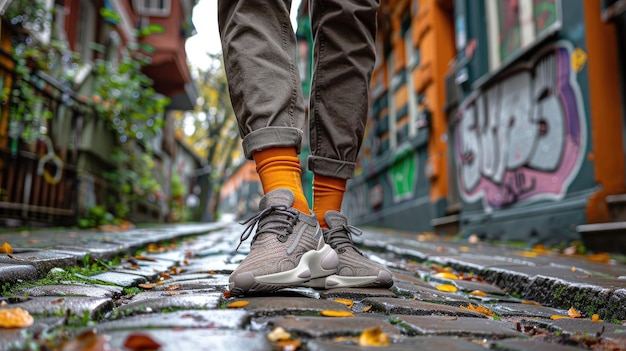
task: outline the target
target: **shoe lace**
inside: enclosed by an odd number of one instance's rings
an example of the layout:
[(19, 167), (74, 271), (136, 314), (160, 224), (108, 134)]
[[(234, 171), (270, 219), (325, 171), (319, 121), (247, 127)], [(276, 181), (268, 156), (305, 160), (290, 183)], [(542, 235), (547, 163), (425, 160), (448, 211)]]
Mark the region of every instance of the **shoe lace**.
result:
[(352, 240), (352, 235), (361, 236), (363, 231), (353, 226), (349, 225), (343, 225), (327, 230), (325, 233), (326, 240), (332, 248), (338, 251), (344, 252), (346, 248), (352, 248), (359, 254), (363, 255), (361, 251), (355, 246)]
[[(248, 239), (257, 225), (258, 225), (256, 233), (253, 237), (253, 243), (260, 234), (265, 234), (269, 233), (277, 235), (279, 240), (282, 242), (286, 241), (287, 235), (293, 233), (293, 228), (297, 221), (298, 215), (297, 211), (284, 205), (272, 205), (260, 211), (255, 215), (240, 223), (242, 225), (247, 225), (240, 238), (240, 241), (235, 251), (237, 251), (241, 244)], [(273, 215), (271, 220), (262, 221), (271, 214)]]

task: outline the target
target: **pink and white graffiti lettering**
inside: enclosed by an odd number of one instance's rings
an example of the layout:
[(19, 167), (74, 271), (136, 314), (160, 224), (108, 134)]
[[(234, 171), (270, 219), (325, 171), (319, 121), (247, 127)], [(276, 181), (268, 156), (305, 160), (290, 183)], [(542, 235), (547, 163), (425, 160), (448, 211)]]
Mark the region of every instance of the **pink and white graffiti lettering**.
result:
[(566, 42), (560, 42), (537, 55), (535, 59), (518, 64), (507, 71), (503, 78), (468, 98), (459, 110), (456, 128), (455, 153), (461, 196), (466, 202), (474, 202), (482, 199), (485, 207), (499, 208), (525, 201), (563, 198), (569, 185), (579, 171), (586, 145), (586, 131), (583, 103), (575, 73), (570, 66), (571, 46)]

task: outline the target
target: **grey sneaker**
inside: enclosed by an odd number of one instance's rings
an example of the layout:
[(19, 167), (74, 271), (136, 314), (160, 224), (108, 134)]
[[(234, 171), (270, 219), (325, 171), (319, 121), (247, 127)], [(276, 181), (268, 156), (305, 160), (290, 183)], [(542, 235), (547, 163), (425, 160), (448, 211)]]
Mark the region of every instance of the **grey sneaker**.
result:
[(324, 231), (324, 236), (327, 243), (338, 253), (339, 259), (338, 270), (336, 274), (313, 280), (303, 285), (310, 287), (327, 289), (331, 288), (346, 287), (389, 288), (393, 285), (393, 277), (391, 272), (385, 267), (366, 258), (360, 250), (353, 245), (352, 235), (361, 235), (362, 231), (352, 226), (348, 225), (346, 217), (339, 212), (335, 211), (327, 211), (324, 217), (330, 228)]
[(256, 233), (253, 237), (249, 254), (229, 277), (229, 287), (232, 294), (239, 295), (250, 293), (259, 293), (270, 292), (288, 287), (301, 286), (303, 282), (333, 274), (337, 271), (338, 259), (336, 252), (325, 243), (319, 223), (314, 215), (306, 215), (292, 207), (294, 200), (294, 194), (289, 189), (277, 189), (265, 195), (261, 200), (259, 206), (260, 211), (256, 215), (241, 224), (249, 224), (242, 234), (240, 244), (248, 238), (256, 226)]

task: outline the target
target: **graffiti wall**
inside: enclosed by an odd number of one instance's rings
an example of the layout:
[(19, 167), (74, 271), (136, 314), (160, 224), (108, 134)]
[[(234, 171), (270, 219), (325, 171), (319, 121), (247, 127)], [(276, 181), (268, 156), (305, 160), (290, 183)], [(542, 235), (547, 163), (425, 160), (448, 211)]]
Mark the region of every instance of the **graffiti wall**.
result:
[(566, 42), (559, 42), (539, 53), (536, 57), (510, 69), (505, 77), (487, 88), (478, 91), (464, 102), (459, 112), (455, 133), (455, 159), (457, 166), (460, 193), (465, 202), (482, 202), (485, 209), (496, 209), (521, 203), (546, 199), (557, 200), (563, 198), (581, 166), (586, 145), (586, 131), (584, 111), (579, 87), (576, 78), (576, 72), (572, 67), (572, 47)]

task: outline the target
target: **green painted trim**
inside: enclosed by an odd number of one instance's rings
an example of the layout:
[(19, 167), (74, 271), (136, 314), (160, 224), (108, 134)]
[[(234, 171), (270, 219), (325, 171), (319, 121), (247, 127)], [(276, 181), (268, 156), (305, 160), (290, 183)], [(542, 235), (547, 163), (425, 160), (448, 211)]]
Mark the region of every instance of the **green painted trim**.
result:
[[(392, 152), (395, 150), (385, 150), (387, 151), (380, 156), (376, 157), (372, 165), (364, 170), (364, 174), (351, 180), (351, 183), (358, 184), (373, 176), (386, 171), (393, 164), (396, 159), (395, 153)], [(426, 128), (421, 128), (415, 137), (409, 139), (404, 142), (410, 144), (412, 150), (416, 153), (421, 149), (427, 147), (429, 136), (429, 130)]]

